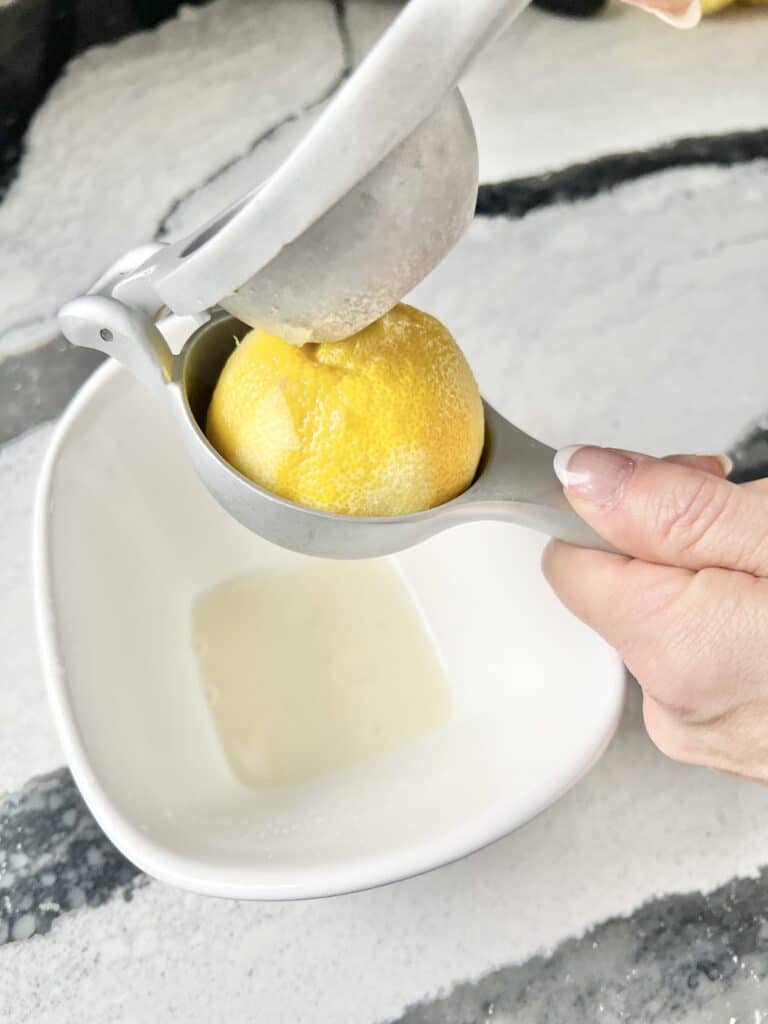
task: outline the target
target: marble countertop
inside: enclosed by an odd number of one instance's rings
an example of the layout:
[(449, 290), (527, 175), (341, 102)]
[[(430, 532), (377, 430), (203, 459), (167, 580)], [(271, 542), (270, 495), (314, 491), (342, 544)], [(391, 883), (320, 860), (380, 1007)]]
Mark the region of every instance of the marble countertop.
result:
[[(269, 905), (205, 899), (151, 881), (124, 860), (99, 831), (68, 776), (46, 707), (31, 617), (29, 527), (35, 480), (56, 418), (100, 357), (68, 346), (57, 336), (53, 316), (60, 303), (88, 286), (109, 262), (136, 243), (180, 235), (261, 179), (281, 159), (398, 9), (386, 0), (217, 0), (202, 6), (165, 5), (167, 17), (107, 45), (85, 45), (52, 83), (17, 148), (2, 155), (6, 186), (0, 208), (0, 679), (0, 1019), (17, 1024), (247, 1021), (441, 1024), (593, 1022), (760, 1024), (768, 1019), (768, 794), (762, 787), (667, 761), (643, 733), (637, 694), (632, 690), (619, 734), (601, 763), (559, 803), (519, 832), (457, 864), (383, 889), (328, 900)], [(448, 259), (416, 290), (415, 302), (446, 320), (464, 348), (488, 399), (522, 427), (554, 444), (591, 441), (655, 451), (731, 449), (744, 476), (768, 466), (765, 318), (768, 250), (768, 14), (737, 8), (685, 35), (618, 4), (594, 19), (570, 21), (530, 9), (469, 74), (463, 87), (479, 133), (482, 185), (476, 221)]]

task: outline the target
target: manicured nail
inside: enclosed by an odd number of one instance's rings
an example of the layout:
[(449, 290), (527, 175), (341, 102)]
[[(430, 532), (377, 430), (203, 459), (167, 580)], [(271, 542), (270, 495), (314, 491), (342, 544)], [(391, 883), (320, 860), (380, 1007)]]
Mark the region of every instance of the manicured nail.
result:
[(660, 7), (655, 3), (648, 3), (643, 0), (623, 0), (627, 3), (654, 15), (671, 26), (682, 29), (694, 28), (701, 20), (701, 9), (700, 0), (692, 0), (688, 3), (677, 0), (662, 0), (664, 6)]
[(729, 476), (733, 470), (734, 466), (733, 460), (725, 453), (718, 452), (714, 453), (708, 452), (710, 453), (696, 453), (697, 457), (702, 458), (707, 458), (715, 460), (721, 468), (725, 477)]
[(725, 477), (729, 476), (733, 469), (733, 462), (726, 453), (677, 453), (663, 456), (662, 461), (691, 468)]
[(634, 471), (636, 463), (630, 456), (620, 451), (592, 446), (569, 446), (559, 450), (554, 457), (554, 470), (559, 480), (572, 495), (601, 505), (610, 506), (619, 501)]

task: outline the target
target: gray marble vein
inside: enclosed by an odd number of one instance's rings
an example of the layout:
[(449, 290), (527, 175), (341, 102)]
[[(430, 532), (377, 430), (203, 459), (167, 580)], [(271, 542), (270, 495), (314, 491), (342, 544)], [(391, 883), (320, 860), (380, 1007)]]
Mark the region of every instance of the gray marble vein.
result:
[(522, 965), (505, 967), (473, 982), (457, 986), (448, 996), (413, 1007), (397, 1020), (397, 1024), (575, 1024), (599, 1021), (609, 1024), (642, 1020), (644, 1024), (671, 1024), (684, 1021), (705, 1024), (759, 1024), (768, 1017), (768, 870), (753, 878), (736, 879), (708, 894), (688, 893), (651, 901), (627, 918), (613, 918), (588, 931), (584, 936), (566, 941), (549, 955), (535, 957)]
[(0, 444), (41, 423), (55, 419), (59, 416), (73, 395), (104, 357), (95, 351), (75, 348), (62, 338), (58, 337), (49, 343), (22, 353), (8, 356), (0, 362)]
[(67, 769), (61, 769), (47, 776), (32, 780), (19, 790), (0, 801), (0, 944), (28, 939), (48, 932), (54, 920), (65, 912), (102, 904), (118, 890), (126, 900), (132, 898), (132, 885), (139, 876), (138, 870), (115, 849), (92, 818)]

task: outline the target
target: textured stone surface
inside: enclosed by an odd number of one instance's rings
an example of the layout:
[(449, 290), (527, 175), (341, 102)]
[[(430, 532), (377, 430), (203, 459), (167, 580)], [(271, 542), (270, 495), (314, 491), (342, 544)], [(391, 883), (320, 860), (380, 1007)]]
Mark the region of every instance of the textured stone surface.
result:
[[(35, 484), (52, 429), (46, 425), (0, 449), (0, 502), (2, 506), (2, 523), (0, 527), (0, 795), (17, 789), (32, 775), (51, 771), (62, 763), (63, 758), (47, 707), (36, 642), (33, 614), (31, 554), (31, 527)], [(43, 401), (47, 390), (46, 384), (37, 383)]]
[(726, 1021), (759, 1024), (768, 1017), (768, 878), (764, 870), (755, 878), (735, 880), (709, 894), (691, 893), (649, 902), (628, 919), (613, 919), (560, 946), (551, 956), (534, 958), (522, 966), (504, 968), (470, 984), (458, 986), (449, 996), (411, 1009), (398, 1020), (399, 1024), (550, 1024), (600, 1021), (609, 1024), (640, 1020), (644, 1022), (718, 1024)]
[(103, 357), (93, 350), (73, 348), (61, 336), (56, 336), (48, 343), (16, 355), (10, 355), (0, 363), (0, 445), (37, 425), (55, 419), (62, 411), (73, 394), (101, 361)]
[[(217, 0), (201, 9), (184, 8), (164, 25), (76, 56), (33, 120), (26, 137), (23, 169), (0, 210), (0, 353), (41, 342), (50, 336), (52, 314), (64, 300), (89, 285), (105, 265), (129, 248), (154, 236), (171, 237), (177, 205), (203, 191), (187, 209), (205, 217), (218, 210), (222, 197), (238, 195), (272, 165), (268, 159), (236, 167), (262, 139), (292, 124), (291, 141), (307, 126), (302, 112), (315, 107), (338, 83), (348, 61), (346, 25), (358, 60), (399, 9), (395, 3), (350, 0), (345, 18), (342, 4), (328, 0)], [(467, 75), (464, 86), (477, 126), (483, 180), (494, 181), (545, 172), (600, 155), (634, 150), (674, 138), (763, 126), (762, 74), (768, 55), (768, 33), (761, 31), (761, 11), (734, 10), (690, 33), (678, 33), (619, 4), (594, 20), (566, 21), (536, 10), (527, 11)], [(152, 152), (152, 170), (146, 170), (145, 151)], [(224, 175), (223, 187), (205, 188)]]
[(152, 238), (172, 202), (249, 149), (266, 132), (327, 93), (344, 69), (344, 56), (332, 0), (217, 0), (204, 8), (182, 7), (179, 16), (152, 30), (130, 36), (113, 45), (96, 47), (74, 59), (32, 121), (20, 170), (0, 206), (0, 353), (18, 344), (36, 341), (50, 329), (50, 319), (62, 302), (90, 285), (108, 264), (130, 248)]
[[(98, 1024), (179, 1018), (192, 1024), (208, 1024), (225, 1010), (229, 1020), (249, 1020), (257, 1004), (259, 1017), (279, 1024), (397, 1020), (406, 1007), (449, 993), (456, 984), (545, 953), (526, 967), (529, 988), (550, 1010), (549, 1024), (592, 1024), (594, 1002), (587, 998), (591, 981), (632, 969), (637, 949), (644, 950), (647, 983), (627, 991), (627, 1020), (667, 1024), (655, 1011), (669, 997), (652, 985), (655, 976), (682, 979), (683, 969), (706, 976), (698, 961), (721, 970), (727, 949), (747, 957), (749, 942), (734, 946), (768, 910), (768, 894), (763, 880), (723, 916), (723, 901), (693, 900), (705, 915), (704, 928), (685, 924), (696, 916), (674, 897), (636, 916), (637, 908), (663, 893), (716, 890), (735, 876), (755, 875), (768, 843), (768, 792), (763, 788), (702, 770), (674, 765), (654, 749), (643, 732), (638, 697), (633, 689), (618, 738), (595, 770), (561, 801), (516, 834), (464, 860), (427, 875), (373, 891), (326, 900), (271, 904), (205, 899), (154, 883), (137, 890), (130, 904), (119, 899), (60, 915), (47, 935), (9, 944), (0, 955), (0, 1019), (17, 1024), (74, 1024), (85, 1005)], [(708, 1007), (712, 1021), (727, 1022), (733, 982), (712, 969), (696, 990), (681, 990), (681, 1009)], [(548, 966), (550, 952), (607, 918), (632, 914), (620, 928), (564, 949), (563, 958), (575, 971)], [(762, 1009), (767, 988), (753, 981), (751, 1009)], [(571, 994), (583, 983), (585, 1014), (573, 1014)], [(511, 971), (507, 987), (514, 1006), (520, 975)], [(592, 941), (601, 942), (602, 955), (592, 949)]]
[(53, 921), (63, 913), (102, 904), (119, 889), (128, 900), (133, 895), (129, 886), (139, 875), (138, 870), (121, 856), (103, 834), (89, 813), (68, 771), (63, 769), (32, 781), (0, 803), (0, 943), (20, 941), (49, 932)]
[[(764, 10), (737, 7), (689, 32), (676, 31), (638, 11), (614, 1), (598, 18), (577, 21), (555, 17), (535, 9), (526, 10), (467, 73), (461, 85), (474, 119), (480, 151), (481, 180), (495, 181), (547, 171), (605, 154), (643, 149), (682, 136), (711, 135), (740, 129), (765, 127), (765, 67), (768, 62), (768, 29)], [(399, 5), (375, 0), (350, 0), (348, 20), (357, 54), (365, 51), (395, 15)]]
[(24, 136), (31, 117), (70, 59), (92, 45), (116, 40), (133, 31), (154, 26), (172, 15), (179, 6), (179, 0), (152, 0), (148, 3), (115, 2), (104, 4), (96, 0), (66, 0), (53, 4), (40, 0), (15, 0), (0, 4), (0, 106), (4, 113), (0, 136), (0, 195), (13, 178), (23, 149)]
[[(7, 942), (0, 956), (0, 1019), (11, 1024), (165, 1021), (266, 1020), (280, 1024), (401, 1020), (403, 1024), (639, 1022), (648, 1024), (760, 1024), (767, 1017), (768, 793), (760, 787), (668, 762), (649, 745), (633, 691), (620, 731), (605, 759), (568, 796), (523, 830), (462, 862), (385, 889), (322, 901), (267, 906), (205, 899), (142, 880), (100, 834), (64, 771), (24, 786), (30, 776), (55, 769), (63, 760), (47, 713), (32, 624), (29, 533), (33, 488), (54, 417), (97, 358), (52, 340), (49, 313), (131, 243), (184, 233), (270, 171), (306, 129), (324, 98), (393, 13), (388, 3), (351, 3), (352, 56), (334, 5), (324, 0), (217, 0), (154, 31), (78, 57), (34, 122), (22, 171), (0, 210), (0, 320), (30, 325), (0, 337), (4, 352), (47, 341), (0, 363), (0, 439), (0, 470), (3, 522), (0, 532), (0, 790), (12, 794), (0, 803), (0, 940)], [(524, 427), (554, 443), (588, 440), (655, 450), (724, 448), (753, 421), (757, 427), (737, 448), (737, 470), (747, 477), (768, 464), (764, 411), (768, 376), (763, 269), (768, 262), (768, 162), (761, 158), (766, 33), (756, 32), (757, 13), (735, 12), (685, 37), (619, 7), (602, 18), (575, 26), (532, 11), (467, 80), (487, 179), (511, 178), (678, 136), (751, 129), (738, 140), (697, 142), (722, 165), (749, 155), (748, 165), (688, 167), (651, 153), (482, 192), (483, 212), (455, 252), (417, 292), (417, 301), (444, 318), (465, 348), (488, 398)]]
[(656, 147), (601, 157), (560, 170), (496, 183), (485, 183), (480, 186), (477, 207), (477, 214), (489, 216), (524, 216), (531, 211), (550, 205), (588, 199), (630, 181), (666, 170), (699, 166), (729, 166), (768, 158), (768, 129), (754, 129), (721, 135), (679, 139)]
[(520, 220), (478, 219), (446, 261), (415, 291), (415, 301), (445, 320), (467, 352), (485, 396), (521, 427), (553, 444), (588, 442), (611, 444), (653, 452), (719, 450), (730, 445), (765, 408), (768, 352), (764, 344), (765, 292), (761, 269), (768, 259), (768, 161), (756, 161), (739, 167), (679, 169), (640, 179), (586, 202), (544, 208)]

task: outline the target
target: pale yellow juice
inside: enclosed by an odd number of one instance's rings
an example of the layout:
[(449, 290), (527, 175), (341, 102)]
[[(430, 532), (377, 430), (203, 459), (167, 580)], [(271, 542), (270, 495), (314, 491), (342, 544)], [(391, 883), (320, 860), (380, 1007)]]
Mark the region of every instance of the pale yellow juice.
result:
[(407, 588), (394, 567), (385, 561), (355, 562), (320, 561), (309, 564), (268, 568), (224, 582), (198, 596), (191, 611), (192, 639), (202, 683), (221, 746), (234, 773), (243, 783), (256, 788), (301, 782), (392, 751), (436, 728), (451, 715), (451, 691), (438, 655)]

